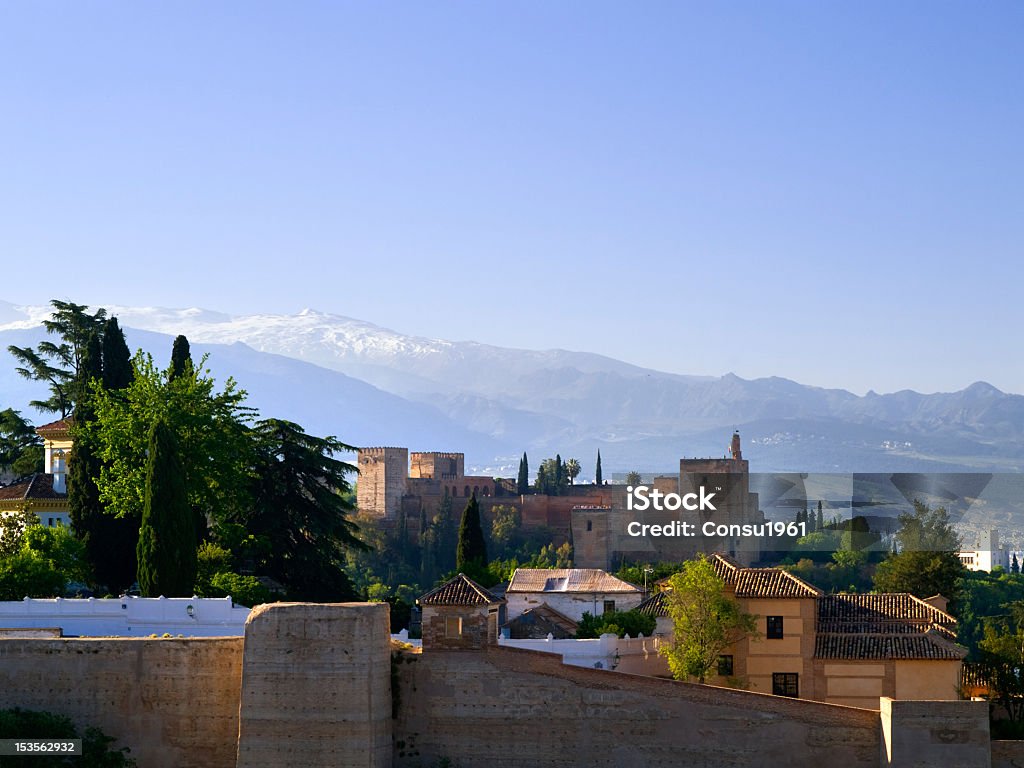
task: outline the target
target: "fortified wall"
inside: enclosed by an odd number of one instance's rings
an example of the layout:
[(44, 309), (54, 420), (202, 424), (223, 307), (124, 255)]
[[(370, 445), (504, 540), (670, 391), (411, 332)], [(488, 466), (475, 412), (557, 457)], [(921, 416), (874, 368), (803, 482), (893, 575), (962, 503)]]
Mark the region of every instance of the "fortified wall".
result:
[(81, 726), (97, 725), (131, 751), (143, 768), (260, 768), (264, 766), (426, 768), (446, 761), (459, 768), (530, 766), (674, 766), (680, 764), (750, 768), (779, 765), (814, 768), (829, 764), (868, 768), (950, 765), (1003, 768), (1024, 759), (1024, 743), (989, 742), (986, 702), (880, 701), (881, 712), (563, 665), (556, 655), (504, 648), (458, 651), (391, 652), (387, 604), (274, 604), (255, 608), (246, 625), (245, 638), (167, 639), (0, 639), (0, 707), (27, 707), (66, 714)]

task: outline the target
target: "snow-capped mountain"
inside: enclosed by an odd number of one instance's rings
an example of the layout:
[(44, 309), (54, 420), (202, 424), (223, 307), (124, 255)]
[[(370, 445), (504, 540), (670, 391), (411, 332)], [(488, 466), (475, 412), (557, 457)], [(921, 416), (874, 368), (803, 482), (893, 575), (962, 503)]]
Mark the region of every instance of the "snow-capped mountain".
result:
[[(681, 376), (642, 368), (596, 354), (560, 350), (532, 351), (407, 335), (355, 319), (308, 310), (295, 315), (232, 316), (201, 309), (139, 308), (107, 305), (126, 330), (129, 344), (152, 350), (158, 359), (169, 354), (170, 338), (183, 332), (196, 347), (210, 352), (213, 371), (234, 374), (264, 414), (286, 416), (303, 402), (302, 424), (356, 444), (406, 444), (415, 449), (464, 450), (473, 464), (492, 466), (495, 456), (516, 456), (523, 450), (589, 456), (600, 447), (606, 468), (670, 469), (681, 455), (721, 455), (733, 428), (741, 429), (753, 468), (765, 471), (895, 471), (973, 468), (1017, 470), (1024, 465), (1024, 399), (979, 382), (960, 392), (926, 395), (910, 392), (859, 397), (848, 392), (805, 386), (783, 378), (745, 380), (731, 374), (720, 377)], [(0, 342), (5, 346), (42, 333), (39, 324), (49, 314), (47, 307), (20, 307), (0, 302)], [(0, 407), (25, 407), (27, 386), (11, 374), (13, 364), (0, 358)]]

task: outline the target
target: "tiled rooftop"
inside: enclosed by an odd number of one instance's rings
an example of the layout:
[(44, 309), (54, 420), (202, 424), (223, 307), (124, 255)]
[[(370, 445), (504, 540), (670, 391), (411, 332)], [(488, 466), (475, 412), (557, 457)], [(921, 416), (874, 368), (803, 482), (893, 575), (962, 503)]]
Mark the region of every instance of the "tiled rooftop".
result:
[(779, 568), (750, 568), (744, 567), (730, 557), (720, 554), (714, 554), (709, 559), (719, 577), (728, 584), (734, 586), (736, 597), (747, 598), (812, 598), (822, 595), (822, 591), (793, 575)]
[(471, 579), (460, 573), (449, 581), (425, 594), (416, 601), (421, 605), (487, 605), (504, 602), (501, 598), (496, 597)]
[(39, 434), (44, 435), (48, 433), (58, 433), (67, 432), (74, 424), (74, 416), (68, 416), (38, 427), (34, 430)]
[(6, 486), (0, 488), (0, 501), (41, 499), (39, 500), (49, 500), (66, 499), (66, 494), (53, 491), (53, 476), (45, 473), (37, 473), (26, 480)]
[(643, 591), (638, 587), (615, 577), (600, 569), (541, 569), (519, 568), (515, 572), (505, 594), (529, 592), (528, 593), (639, 593)]

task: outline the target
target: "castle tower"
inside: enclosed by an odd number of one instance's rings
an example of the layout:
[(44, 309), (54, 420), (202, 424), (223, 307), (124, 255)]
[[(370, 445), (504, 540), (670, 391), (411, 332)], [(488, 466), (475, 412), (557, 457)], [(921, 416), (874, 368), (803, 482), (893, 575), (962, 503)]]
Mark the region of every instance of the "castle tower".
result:
[(731, 444), (730, 453), (733, 460), (742, 460), (741, 442), (738, 430), (733, 433)]
[(372, 447), (359, 449), (358, 456), (359, 477), (357, 483), (357, 507), (360, 512), (385, 520), (396, 520), (399, 516), (402, 498), (406, 494), (409, 469), (409, 454), (407, 448), (389, 447)]

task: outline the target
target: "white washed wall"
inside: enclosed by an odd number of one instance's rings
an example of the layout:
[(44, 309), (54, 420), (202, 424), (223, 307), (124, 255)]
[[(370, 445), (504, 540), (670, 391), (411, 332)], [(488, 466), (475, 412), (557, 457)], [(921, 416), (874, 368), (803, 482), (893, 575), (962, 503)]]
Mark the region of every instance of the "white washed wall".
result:
[(109, 599), (28, 599), (0, 603), (0, 628), (61, 628), (65, 636), (115, 636), (138, 637), (165, 633), (195, 637), (240, 636), (244, 634), (244, 625), (250, 611), (247, 607), (234, 605), (230, 598), (149, 598), (124, 597)]

